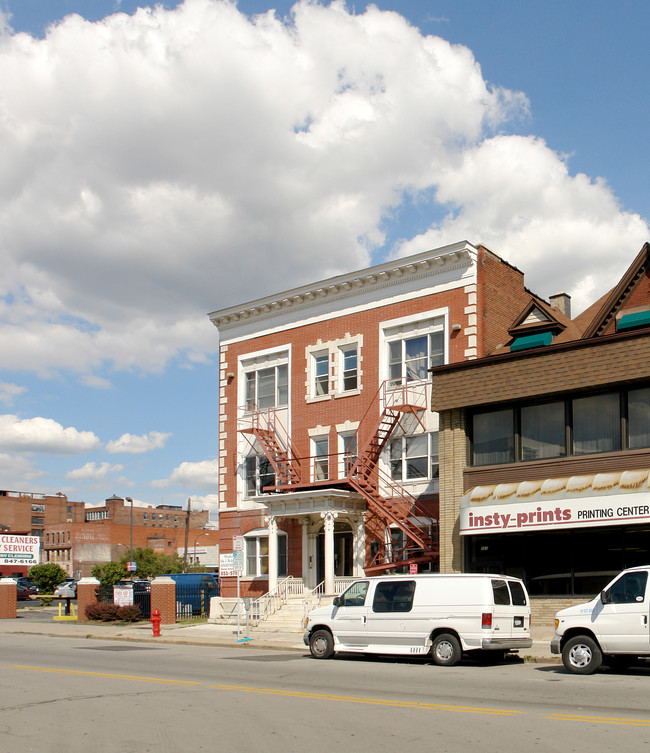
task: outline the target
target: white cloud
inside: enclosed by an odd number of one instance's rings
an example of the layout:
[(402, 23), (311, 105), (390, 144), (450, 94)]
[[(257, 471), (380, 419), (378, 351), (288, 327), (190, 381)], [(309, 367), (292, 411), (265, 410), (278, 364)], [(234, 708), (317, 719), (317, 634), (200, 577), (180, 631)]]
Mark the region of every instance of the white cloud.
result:
[(86, 452), (97, 449), (100, 445), (99, 438), (91, 431), (80, 431), (73, 427), (65, 428), (54, 420), (40, 417), (21, 420), (16, 415), (6, 414), (0, 416), (0, 448), (31, 453), (42, 453), (71, 455)]
[(37, 468), (31, 460), (23, 456), (4, 453), (0, 453), (0, 488), (11, 491), (21, 491), (27, 488), (31, 488), (31, 484), (34, 480), (43, 478), (46, 474)]
[(219, 507), (219, 499), (218, 494), (208, 494), (201, 496), (193, 495), (191, 499), (192, 510), (207, 510), (213, 513), (218, 513)]
[(466, 239), (487, 242), (542, 283), (571, 252), (570, 283), (585, 292), (584, 271), (593, 268), (593, 253), (603, 262), (592, 287), (600, 291), (612, 270), (606, 254), (630, 261), (647, 226), (639, 217), (621, 212), (606, 185), (569, 175), (562, 159), (538, 141), (493, 135), (528, 117), (529, 103), (523, 94), (488, 85), (469, 49), (420, 32), (396, 13), (370, 8), (358, 15), (337, 1), (326, 7), (307, 2), (296, 5), (288, 24), (268, 13), (249, 20), (232, 2), (188, 0), (174, 10), (140, 9), (132, 17), (121, 13), (92, 24), (73, 14), (49, 30), (44, 40), (2, 32), (0, 51), (0, 234), (0, 345), (5, 361), (42, 374), (71, 369), (87, 376), (109, 361), (115, 369), (161, 370), (171, 358), (189, 365), (216, 351), (217, 335), (205, 316), (208, 311), (371, 263), (372, 252), (384, 243), (383, 223), (406, 196), (431, 195), (453, 207), (455, 214), (396, 253)]
[(218, 485), (218, 459), (195, 462), (184, 462), (175, 468), (169, 478), (165, 479), (155, 480), (150, 483), (154, 487), (164, 487), (172, 485), (177, 485), (187, 489), (198, 488), (209, 490), (215, 490)]
[(110, 389), (112, 386), (111, 382), (106, 378), (94, 375), (85, 375), (79, 378), (80, 383), (86, 386), (99, 389)]
[(16, 397), (26, 391), (25, 387), (10, 383), (0, 382), (0, 402), (1, 402), (7, 405), (11, 405)]
[(112, 465), (108, 462), (104, 462), (97, 464), (94, 462), (88, 462), (81, 467), (73, 470), (66, 473), (66, 478), (75, 481), (89, 481), (100, 482), (107, 481), (110, 476), (123, 470), (124, 466), (118, 464)]
[(454, 209), (445, 219), (422, 235), (401, 244), (397, 252), (399, 256), (446, 243), (450, 238), (464, 238), (483, 243), (525, 272), (527, 286), (545, 297), (559, 291), (557, 286), (572, 294), (574, 315), (598, 298), (615, 283), (648, 238), (648, 224), (637, 215), (623, 212), (603, 180), (591, 180), (583, 174), (571, 176), (565, 163), (540, 139), (510, 136), (500, 136), (486, 140), (478, 146), (465, 152), (460, 163), (445, 170), (439, 177), (438, 199)]
[(139, 454), (149, 452), (153, 450), (163, 448), (167, 440), (172, 434), (152, 431), (145, 435), (138, 436), (127, 433), (124, 434), (116, 440), (109, 441), (106, 446), (106, 450), (110, 453), (122, 453)]

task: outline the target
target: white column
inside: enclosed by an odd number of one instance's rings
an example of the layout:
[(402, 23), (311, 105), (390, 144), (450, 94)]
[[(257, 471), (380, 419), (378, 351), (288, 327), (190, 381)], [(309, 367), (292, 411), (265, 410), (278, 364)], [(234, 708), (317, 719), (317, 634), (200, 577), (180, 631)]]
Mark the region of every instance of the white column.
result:
[(335, 593), (334, 584), (334, 523), (337, 513), (329, 512), (320, 514), (324, 521), (324, 565), (325, 569), (324, 586), (325, 594), (332, 595)]
[(275, 517), (268, 517), (268, 558), (269, 580), (269, 591), (275, 590), (278, 584), (278, 536), (277, 521)]
[(308, 517), (301, 520), (302, 538), (301, 542), (302, 546), (302, 575), (303, 583), (306, 588), (312, 588), (313, 586), (310, 577), (311, 574), (309, 568), (310, 557), (309, 552), (309, 536), (308, 538), (309, 521)]
[(365, 557), (365, 526), (363, 516), (360, 517), (357, 523), (354, 527), (353, 552), (353, 575), (356, 577), (363, 577), (364, 573)]

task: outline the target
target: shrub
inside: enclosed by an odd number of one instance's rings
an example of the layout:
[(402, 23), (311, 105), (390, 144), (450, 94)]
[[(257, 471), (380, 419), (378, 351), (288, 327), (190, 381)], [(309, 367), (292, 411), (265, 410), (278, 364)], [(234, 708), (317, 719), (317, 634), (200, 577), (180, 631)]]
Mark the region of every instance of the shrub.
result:
[(120, 606), (109, 603), (98, 603), (85, 606), (86, 617), (90, 620), (103, 621), (107, 622), (116, 621), (134, 622), (143, 618), (140, 608), (136, 605), (126, 606)]

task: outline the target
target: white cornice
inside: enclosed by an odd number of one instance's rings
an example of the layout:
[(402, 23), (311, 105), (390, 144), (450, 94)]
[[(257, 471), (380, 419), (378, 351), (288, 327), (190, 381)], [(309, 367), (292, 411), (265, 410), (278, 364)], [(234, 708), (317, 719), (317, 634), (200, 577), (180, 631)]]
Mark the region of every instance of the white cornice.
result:
[(236, 327), (244, 322), (268, 320), (291, 309), (292, 313), (305, 312), (324, 301), (343, 300), (370, 290), (380, 291), (398, 285), (402, 285), (407, 281), (424, 280), (452, 270), (469, 266), (476, 259), (477, 249), (466, 241), (457, 243), (352, 273), (331, 278), (243, 304), (216, 311), (208, 315), (210, 320), (222, 332)]

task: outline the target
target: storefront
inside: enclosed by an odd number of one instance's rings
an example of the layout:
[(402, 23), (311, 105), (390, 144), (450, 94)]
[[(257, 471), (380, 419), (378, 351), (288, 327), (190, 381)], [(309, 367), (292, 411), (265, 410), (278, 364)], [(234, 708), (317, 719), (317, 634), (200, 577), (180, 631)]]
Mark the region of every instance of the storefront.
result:
[(611, 473), (474, 487), (462, 497), (460, 507), (459, 526), (465, 545), (465, 570), (472, 572), (502, 572), (523, 578), (532, 596), (590, 596), (597, 592), (617, 573), (624, 568), (650, 562), (650, 470), (636, 470)]

